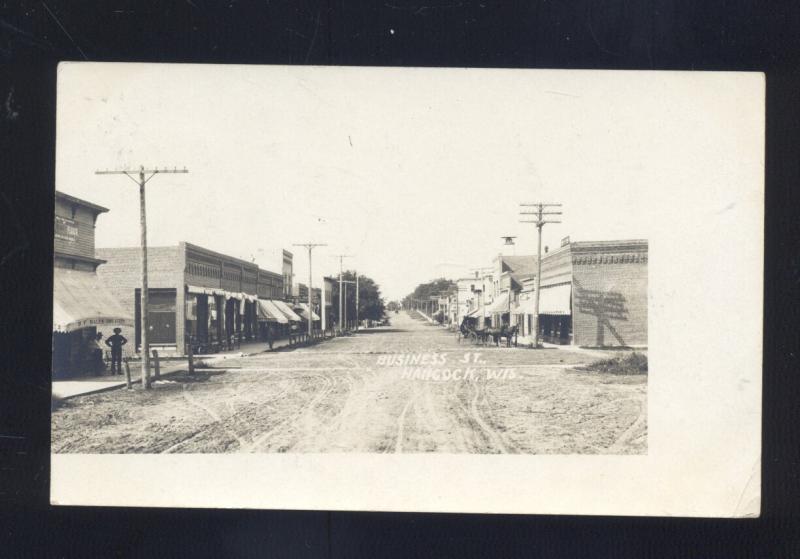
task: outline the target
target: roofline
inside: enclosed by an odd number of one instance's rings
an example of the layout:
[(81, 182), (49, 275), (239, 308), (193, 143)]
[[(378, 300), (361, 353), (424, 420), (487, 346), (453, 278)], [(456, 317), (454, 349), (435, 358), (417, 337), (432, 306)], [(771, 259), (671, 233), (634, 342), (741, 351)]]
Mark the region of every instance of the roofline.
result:
[(564, 247), (569, 246), (574, 250), (609, 249), (648, 249), (648, 240), (644, 239), (624, 239), (622, 240), (585, 241), (572, 242)]
[(104, 207), (87, 201), (68, 194), (58, 190), (55, 190), (55, 198), (58, 199), (60, 198), (72, 203), (81, 205), (91, 210), (94, 210), (97, 214), (101, 213), (105, 213), (110, 211), (109, 209)]
[[(185, 241), (181, 241), (175, 245), (148, 246), (148, 250), (158, 249), (175, 248), (185, 250), (189, 248), (212, 257), (226, 260), (233, 261), (252, 271), (254, 270), (265, 273), (272, 274), (277, 277), (283, 277), (281, 273), (266, 269), (253, 262), (249, 262), (240, 258), (222, 253)], [(127, 246), (125, 247), (97, 247), (97, 250), (141, 250), (140, 246)]]

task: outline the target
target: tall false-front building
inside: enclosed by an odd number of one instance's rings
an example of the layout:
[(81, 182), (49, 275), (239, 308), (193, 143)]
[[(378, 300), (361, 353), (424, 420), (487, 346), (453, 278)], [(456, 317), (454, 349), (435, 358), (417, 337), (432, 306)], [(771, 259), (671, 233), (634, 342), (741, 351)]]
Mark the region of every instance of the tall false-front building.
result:
[(53, 373), (57, 377), (88, 375), (102, 372), (101, 365), (97, 360), (97, 351), (103, 349), (102, 338), (98, 346), (97, 334), (102, 334), (103, 338), (110, 336), (116, 326), (121, 328), (124, 336), (132, 333), (133, 316), (103, 285), (96, 272), (106, 262), (95, 255), (95, 228), (99, 215), (108, 212), (106, 208), (59, 191), (55, 191), (53, 283)]

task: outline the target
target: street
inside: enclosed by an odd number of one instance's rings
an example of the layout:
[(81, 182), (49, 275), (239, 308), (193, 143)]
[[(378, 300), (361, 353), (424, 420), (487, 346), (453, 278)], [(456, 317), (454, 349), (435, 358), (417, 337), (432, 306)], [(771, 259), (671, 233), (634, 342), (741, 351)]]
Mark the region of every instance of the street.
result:
[(404, 452), (573, 454), (637, 454), (646, 453), (647, 375), (620, 375), (577, 371), (573, 367), (589, 363), (598, 357), (578, 350), (480, 347), (456, 338), (453, 333), (403, 312), (391, 315), (392, 326), (367, 330), (306, 347), (257, 354), (225, 361), (224, 369), (198, 368), (193, 375), (182, 372), (156, 383), (152, 391), (123, 389), (64, 400), (52, 413), (52, 450), (57, 453), (213, 453), (236, 452)]

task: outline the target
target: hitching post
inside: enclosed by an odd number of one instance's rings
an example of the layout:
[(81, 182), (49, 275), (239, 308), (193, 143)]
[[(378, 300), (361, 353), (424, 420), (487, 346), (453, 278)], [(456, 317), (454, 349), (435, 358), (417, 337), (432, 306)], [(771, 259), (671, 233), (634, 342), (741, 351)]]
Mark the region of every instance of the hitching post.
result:
[(158, 351), (154, 349), (152, 352), (153, 357), (154, 361), (154, 373), (155, 371), (154, 378), (156, 379), (160, 379), (160, 361)]
[(131, 375), (129, 361), (127, 357), (124, 360), (125, 367), (126, 373), (126, 383), (127, 389), (132, 389)]

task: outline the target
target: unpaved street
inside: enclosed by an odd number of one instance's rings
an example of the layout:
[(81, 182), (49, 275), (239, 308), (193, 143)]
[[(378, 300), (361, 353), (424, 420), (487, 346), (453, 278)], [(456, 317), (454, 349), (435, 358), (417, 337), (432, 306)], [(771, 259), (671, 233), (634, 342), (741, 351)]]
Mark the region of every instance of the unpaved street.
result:
[(577, 372), (571, 367), (589, 362), (595, 358), (581, 351), (477, 347), (464, 341), (459, 344), (452, 333), (403, 314), (392, 315), (393, 326), (330, 340), (311, 347), (261, 354), (225, 361), (225, 370), (198, 370), (194, 375), (180, 374), (156, 385), (154, 391), (123, 390), (66, 400), (52, 415), (53, 452), (102, 453), (329, 452), (574, 453), (646, 453), (646, 377)]

